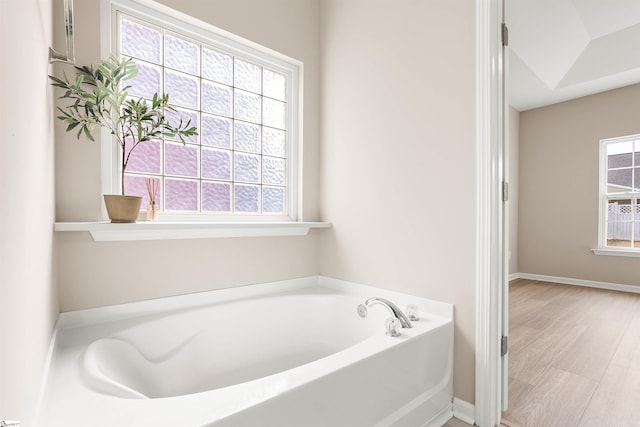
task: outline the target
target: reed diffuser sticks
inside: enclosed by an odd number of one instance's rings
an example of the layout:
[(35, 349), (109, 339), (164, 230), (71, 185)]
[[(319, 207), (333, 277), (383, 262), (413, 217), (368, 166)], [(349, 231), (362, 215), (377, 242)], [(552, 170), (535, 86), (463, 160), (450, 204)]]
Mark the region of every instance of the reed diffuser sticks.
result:
[(145, 182), (146, 186), (148, 192), (149, 204), (147, 208), (147, 220), (152, 221), (157, 219), (159, 210), (156, 202), (157, 198), (157, 193), (159, 184), (159, 180), (154, 178), (145, 178)]

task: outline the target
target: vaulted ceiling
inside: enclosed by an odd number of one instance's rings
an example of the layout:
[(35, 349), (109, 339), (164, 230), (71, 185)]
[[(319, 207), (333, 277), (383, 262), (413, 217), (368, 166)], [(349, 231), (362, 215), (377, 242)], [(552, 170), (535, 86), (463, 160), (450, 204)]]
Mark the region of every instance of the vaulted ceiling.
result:
[(640, 0), (506, 0), (506, 21), (509, 28), (509, 98), (511, 106), (521, 111), (568, 100), (640, 82)]

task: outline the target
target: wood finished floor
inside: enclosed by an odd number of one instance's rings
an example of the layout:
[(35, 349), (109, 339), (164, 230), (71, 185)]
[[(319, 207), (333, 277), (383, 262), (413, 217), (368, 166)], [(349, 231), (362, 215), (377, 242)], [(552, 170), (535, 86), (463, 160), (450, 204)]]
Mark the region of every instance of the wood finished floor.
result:
[(462, 421), (455, 418), (451, 418), (443, 427), (470, 427), (472, 426)]
[(636, 427), (640, 426), (640, 294), (636, 294), (520, 279), (510, 284), (509, 377), (509, 410), (504, 413), (502, 424), (513, 427)]

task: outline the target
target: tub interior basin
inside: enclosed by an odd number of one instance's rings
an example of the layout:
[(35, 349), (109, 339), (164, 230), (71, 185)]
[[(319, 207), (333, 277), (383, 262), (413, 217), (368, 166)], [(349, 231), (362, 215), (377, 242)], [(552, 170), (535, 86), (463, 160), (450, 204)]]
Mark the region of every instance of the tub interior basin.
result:
[[(285, 371), (331, 355), (366, 339), (372, 335), (383, 320), (364, 321), (356, 315), (354, 300), (346, 298), (338, 304), (334, 296), (330, 309), (322, 306), (322, 298), (297, 296), (294, 302), (290, 296), (268, 301), (270, 309), (293, 311), (291, 316), (265, 312), (258, 306), (248, 308), (245, 301), (241, 311), (252, 313), (254, 318), (235, 321), (239, 307), (228, 304), (218, 311), (215, 307), (176, 315), (139, 324), (112, 336), (96, 340), (87, 347), (81, 359), (81, 374), (84, 381), (93, 390), (121, 398), (150, 399), (186, 395), (231, 386)], [(298, 314), (295, 307), (304, 307)]]

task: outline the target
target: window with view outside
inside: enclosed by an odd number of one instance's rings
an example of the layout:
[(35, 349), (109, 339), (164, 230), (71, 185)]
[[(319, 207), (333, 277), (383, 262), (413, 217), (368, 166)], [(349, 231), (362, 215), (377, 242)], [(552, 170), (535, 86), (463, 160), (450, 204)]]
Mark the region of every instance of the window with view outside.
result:
[(229, 53), (218, 47), (200, 42), (123, 14), (118, 13), (118, 54), (133, 59), (138, 67), (138, 75), (130, 81), (129, 97), (149, 98), (156, 92), (169, 94), (169, 103), (176, 111), (165, 111), (166, 116), (172, 123), (189, 120), (197, 126), (199, 135), (187, 139), (187, 143), (166, 139), (140, 144), (131, 154), (125, 177), (126, 193), (143, 196), (143, 207), (147, 205), (148, 197), (144, 178), (152, 178), (158, 181), (159, 193), (157, 197), (159, 208), (170, 213), (193, 213), (217, 215), (260, 215), (287, 216), (289, 207), (289, 170), (287, 125), (289, 76), (251, 60)]
[(603, 197), (605, 217), (604, 229), (606, 233), (604, 242), (606, 247), (617, 247), (633, 249), (640, 249), (640, 204), (638, 200), (640, 196), (640, 135), (603, 141), (604, 155), (604, 173), (606, 178)]

